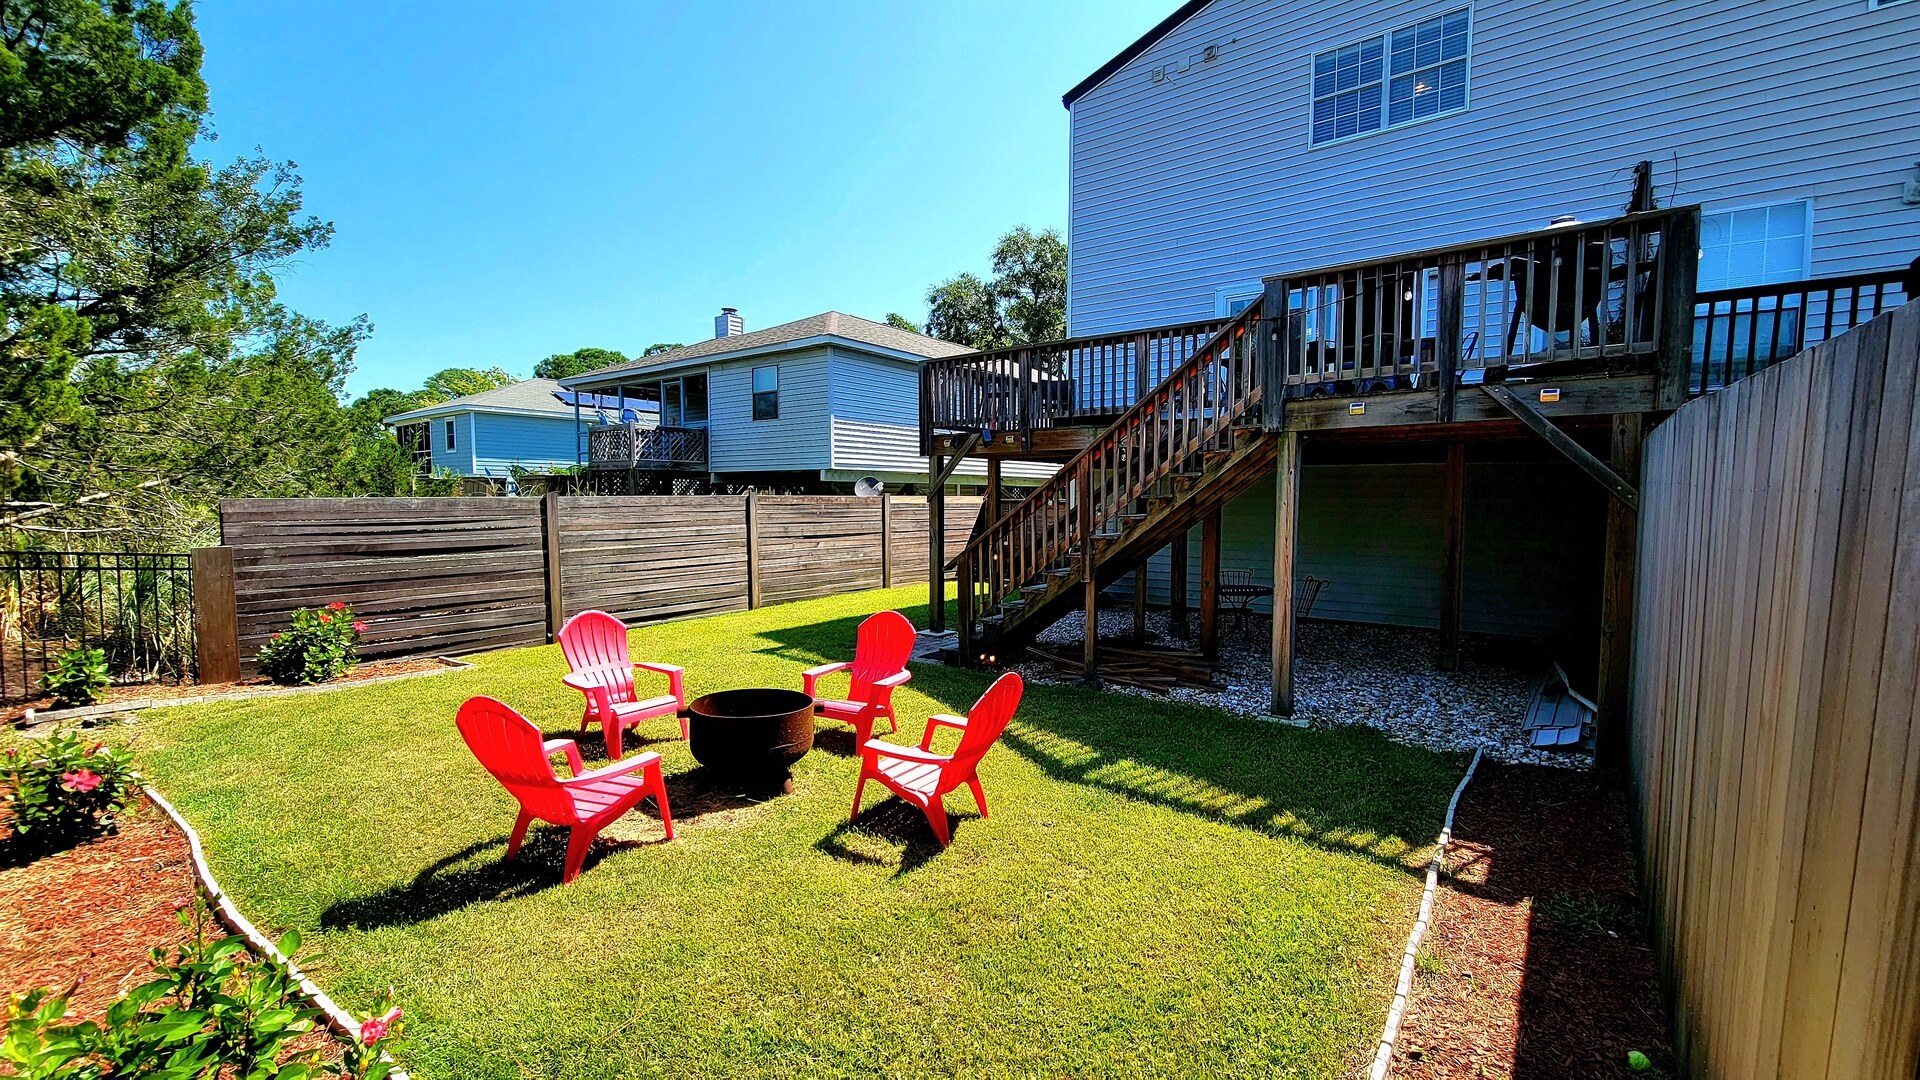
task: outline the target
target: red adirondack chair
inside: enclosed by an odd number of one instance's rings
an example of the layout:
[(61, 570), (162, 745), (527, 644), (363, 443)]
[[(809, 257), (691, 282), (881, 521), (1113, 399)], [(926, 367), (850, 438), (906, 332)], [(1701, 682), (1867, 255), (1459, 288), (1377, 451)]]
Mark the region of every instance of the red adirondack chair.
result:
[[(585, 770), (577, 745), (572, 739), (541, 740), (539, 729), (512, 708), (490, 697), (476, 696), (466, 701), (457, 713), (457, 726), (473, 754), (521, 805), (506, 855), (515, 858), (534, 818), (571, 829), (562, 881), (571, 882), (577, 876), (594, 839), (602, 829), (651, 794), (656, 800), (666, 839), (673, 840), (674, 831), (658, 752), (647, 752), (590, 772)], [(555, 753), (563, 752), (574, 776), (558, 778), (549, 759)]]
[[(1000, 736), (1016, 712), (1023, 692), (1023, 681), (1019, 673), (1005, 672), (974, 705), (966, 718), (945, 714), (931, 716), (919, 748), (901, 746), (875, 739), (862, 744), (862, 770), (856, 789), (851, 820), (857, 819), (866, 781), (876, 779), (904, 800), (922, 809), (943, 848), (950, 843), (950, 832), (943, 797), (963, 784), (970, 788), (982, 818), (988, 815), (987, 803), (977, 773), (978, 762)], [(929, 749), (939, 727), (954, 727), (962, 733), (959, 745), (951, 755), (938, 754)]]
[[(855, 727), (858, 744), (871, 740), (876, 719), (885, 715), (892, 731), (898, 731), (891, 700), (893, 689), (911, 680), (906, 665), (912, 654), (915, 632), (910, 622), (897, 611), (883, 611), (864, 620), (858, 628), (854, 661), (827, 664), (803, 671), (803, 692), (816, 700), (817, 714), (846, 722)], [(850, 669), (850, 688), (846, 699), (821, 698), (817, 688), (820, 678)]]
[[(581, 721), (582, 732), (595, 720), (602, 725), (609, 757), (616, 760), (622, 756), (622, 730), (653, 718), (679, 715), (683, 740), (689, 729), (685, 716), (684, 669), (675, 665), (631, 661), (625, 625), (609, 614), (595, 609), (577, 613), (564, 624), (556, 637), (571, 671), (562, 683), (581, 691), (587, 700)], [(667, 676), (669, 687), (668, 694), (639, 699), (634, 678), (635, 667)]]

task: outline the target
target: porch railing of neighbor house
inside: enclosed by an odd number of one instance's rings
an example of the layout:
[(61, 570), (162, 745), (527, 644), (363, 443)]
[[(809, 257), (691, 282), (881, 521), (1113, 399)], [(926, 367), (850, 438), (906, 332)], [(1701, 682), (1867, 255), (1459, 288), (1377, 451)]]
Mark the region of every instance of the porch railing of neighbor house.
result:
[[(1645, 370), (1663, 346), (1664, 241), (1678, 223), (1697, 221), (1695, 207), (1632, 214), (1594, 223), (1573, 222), (1529, 233), (1286, 274), (1269, 280), (1269, 294), (1284, 299), (1285, 340), (1282, 372), (1289, 396), (1430, 387), (1441, 373), (1568, 361), (1584, 366)], [(1691, 279), (1695, 258), (1675, 270)]]
[(1121, 333), (1077, 337), (927, 361), (921, 368), (922, 418), (924, 431), (1031, 431), (1062, 426), (1104, 426), (1186, 361), (1227, 322), (1220, 318)]
[(667, 469), (705, 471), (708, 460), (708, 434), (707, 429), (623, 423), (590, 427), (587, 433), (589, 466), (596, 469)]
[(1230, 445), (1232, 427), (1260, 403), (1260, 382), (1254, 330), (1261, 317), (1261, 303), (1256, 301), (1195, 348), (1158, 383), (1058, 472), (971, 540), (958, 559), (963, 626), (975, 612), (997, 604), (1068, 558), (1077, 546), (1114, 531), (1158, 482), (1202, 452)]
[(119, 683), (185, 682), (195, 675), (194, 602), (191, 557), (184, 553), (109, 553), (58, 551), (0, 551), (0, 701), (30, 700), (41, 694), (41, 678), (65, 652), (78, 648), (99, 648), (105, 653), (112, 677)]
[(1703, 291), (1696, 296), (1693, 362), (1690, 389), (1693, 396), (1729, 385), (1902, 305), (1908, 298), (1902, 286), (1904, 269), (1893, 269), (1772, 284)]

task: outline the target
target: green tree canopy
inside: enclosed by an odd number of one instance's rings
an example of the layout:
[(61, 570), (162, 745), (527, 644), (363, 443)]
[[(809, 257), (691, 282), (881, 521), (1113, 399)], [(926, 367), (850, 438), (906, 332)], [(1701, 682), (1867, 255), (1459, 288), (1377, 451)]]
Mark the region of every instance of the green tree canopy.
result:
[(304, 214), (299, 178), (291, 165), (252, 155), (219, 168), (193, 159), (208, 97), (200, 72), (202, 49), (188, 3), (151, 0), (0, 0), (0, 441), (0, 494), (47, 505), (47, 512), (9, 527), (166, 544), (206, 527), (213, 500), (226, 495), (355, 493), (380, 467), (358, 455), (386, 453), (360, 440), (337, 398), (357, 346), (371, 330), (363, 319), (335, 328), (287, 311), (276, 298), (271, 274), (288, 259), (327, 244), (332, 226)]
[(423, 382), (421, 404), (433, 404), (494, 389), (522, 381), (498, 366), (485, 369), (461, 368), (446, 368), (428, 376)]
[(885, 324), (901, 330), (917, 333), (921, 333), (923, 328), (899, 312), (888, 312), (884, 318)]
[(686, 347), (681, 343), (656, 343), (646, 347), (641, 354), (643, 358), (652, 356)]
[(999, 237), (991, 254), (992, 278), (987, 280), (967, 271), (934, 285), (927, 294), (929, 317), (925, 333), (984, 351), (1018, 344), (1059, 339), (1065, 336), (1067, 249), (1057, 229), (1034, 231), (1023, 224)]
[(627, 363), (627, 357), (613, 350), (589, 347), (578, 349), (568, 354), (554, 354), (538, 362), (533, 369), (534, 378), (561, 379), (605, 367)]

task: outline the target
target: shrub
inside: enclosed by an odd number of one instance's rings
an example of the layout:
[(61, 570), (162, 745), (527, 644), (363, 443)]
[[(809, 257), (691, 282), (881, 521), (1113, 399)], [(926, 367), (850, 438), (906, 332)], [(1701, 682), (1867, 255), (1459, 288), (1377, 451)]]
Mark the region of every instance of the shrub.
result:
[(339, 676), (357, 663), (357, 651), (366, 624), (355, 619), (352, 610), (344, 603), (337, 601), (320, 610), (299, 609), (293, 613), (291, 628), (274, 635), (260, 650), (257, 661), (261, 671), (275, 682), (284, 685), (302, 685), (323, 682)]
[[(394, 1067), (380, 1060), (378, 1044), (398, 1032), (400, 1009), (364, 1023), (359, 1041), (334, 1036), (339, 1059), (322, 1063), (326, 1047), (290, 1052), (293, 1041), (314, 1028), (320, 1014), (300, 997), (295, 979), (284, 963), (251, 955), (242, 936), (211, 939), (206, 908), (196, 902), (181, 906), (180, 919), (192, 937), (172, 951), (153, 950), (156, 978), (126, 993), (108, 1008), (103, 1022), (64, 1023), (68, 997), (43, 988), (9, 998), (0, 1061), (15, 1075), (32, 1080), (85, 1076), (243, 1077), (249, 1080), (301, 1080), (321, 1076), (383, 1080)], [(278, 945), (284, 955), (292, 955), (300, 942), (291, 931)]]
[(8, 788), (0, 800), (11, 812), (11, 826), (17, 838), (37, 844), (50, 845), (88, 836), (113, 826), (115, 815), (126, 807), (139, 780), (130, 753), (95, 742), (88, 745), (76, 731), (59, 731), (50, 736), (37, 754), (19, 747), (9, 748), (0, 760), (0, 777)]
[(43, 686), (59, 706), (81, 706), (98, 702), (111, 682), (106, 656), (103, 649), (82, 647), (70, 650), (60, 655), (54, 667), (43, 675)]

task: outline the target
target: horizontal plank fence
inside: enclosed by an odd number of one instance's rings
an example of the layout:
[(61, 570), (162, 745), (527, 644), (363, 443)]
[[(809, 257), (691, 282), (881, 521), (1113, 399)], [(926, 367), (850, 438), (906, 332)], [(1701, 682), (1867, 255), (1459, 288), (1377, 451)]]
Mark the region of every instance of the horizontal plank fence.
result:
[[(369, 658), (432, 653), (458, 653), (548, 641), (562, 620), (581, 610), (600, 607), (633, 624), (733, 611), (869, 588), (920, 584), (928, 578), (927, 500), (907, 497), (715, 496), (550, 497), (532, 498), (352, 499), (258, 499), (222, 501), (222, 548), (232, 563), (233, 634), (244, 671), (268, 636), (285, 627), (292, 610), (344, 600), (369, 624), (361, 654)], [(948, 497), (948, 513), (971, 521), (980, 500)], [(963, 533), (949, 538), (950, 555), (965, 545)]]
[(1884, 1078), (1910, 1080), (1920, 1073), (1920, 591), (1920, 304), (1915, 302), (1676, 411), (1648, 440), (1644, 469), (1633, 676), (1633, 775), (1643, 865), (1658, 956), (1671, 997), (1681, 1073), (1698, 1077)]

